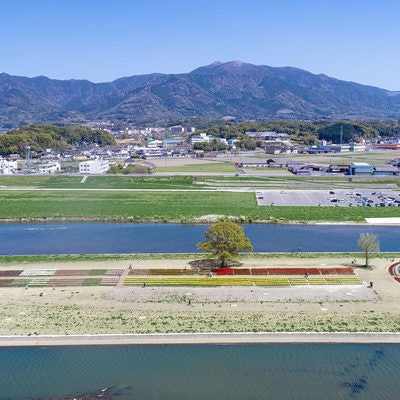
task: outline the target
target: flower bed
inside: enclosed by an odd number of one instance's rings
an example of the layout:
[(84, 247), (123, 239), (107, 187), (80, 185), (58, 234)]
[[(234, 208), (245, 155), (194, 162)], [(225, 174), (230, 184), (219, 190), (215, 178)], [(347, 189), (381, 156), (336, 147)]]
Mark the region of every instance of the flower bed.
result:
[(150, 270), (148, 269), (133, 269), (129, 271), (129, 276), (131, 275), (135, 275), (146, 276), (150, 274)]
[(233, 276), (203, 277), (188, 277), (170, 276), (162, 277), (137, 276), (124, 278), (124, 285), (142, 286), (146, 283), (146, 286), (207, 286), (250, 286), (254, 285), (259, 286), (269, 286), (274, 287), (296, 285), (347, 285), (360, 284), (362, 283), (358, 277), (354, 276), (350, 276), (346, 277), (342, 276), (332, 277), (317, 276), (305, 278), (303, 277), (259, 277), (249, 276), (237, 277)]
[(85, 278), (62, 278), (60, 279), (50, 279), (48, 283), (48, 286), (54, 287), (65, 286), (82, 286), (84, 279)]
[(219, 268), (214, 272), (218, 275), (234, 275), (235, 271), (235, 269), (231, 268)]
[(354, 273), (354, 269), (350, 267), (339, 267), (335, 268), (321, 268), (320, 270), (322, 274), (328, 274), (347, 275), (353, 275)]
[(115, 275), (119, 276), (123, 274), (124, 270), (125, 269), (107, 269), (107, 272), (106, 270), (105, 275)]
[(16, 279), (12, 282), (11, 286), (22, 287), (24, 287), (28, 285), (30, 281), (30, 279)]
[(25, 270), (21, 272), (20, 276), (28, 277), (31, 276), (50, 276), (55, 275), (55, 274), (57, 270)]
[(28, 284), (29, 287), (44, 287), (48, 285), (49, 278), (39, 278), (37, 279), (31, 279)]
[(204, 274), (207, 272), (202, 271), (198, 271), (191, 269), (149, 269), (151, 270), (147, 270), (149, 275), (189, 275)]
[(354, 275), (354, 271), (353, 268), (344, 267), (330, 268), (308, 268), (300, 267), (298, 268), (285, 267), (281, 268), (220, 268), (215, 271), (217, 275), (307, 275), (327, 275), (331, 274), (340, 275)]
[(82, 283), (83, 286), (99, 286), (101, 281), (101, 278), (85, 278)]
[(308, 280), (306, 278), (298, 277), (289, 277), (289, 281), (291, 285), (308, 285)]
[(13, 277), (18, 276), (24, 271), (22, 270), (3, 270), (1, 271), (0, 272), (0, 277)]
[(101, 279), (100, 284), (102, 286), (115, 286), (119, 281), (120, 277), (112, 276), (106, 276)]
[(311, 277), (311, 276), (307, 278), (309, 284), (312, 285), (325, 285), (326, 283), (326, 281), (324, 277)]
[(100, 276), (104, 275), (107, 271), (107, 269), (93, 269), (92, 271), (91, 269), (88, 275), (91, 276)]
[(127, 277), (124, 281), (124, 285), (128, 285), (143, 286), (144, 282), (148, 286), (206, 286), (210, 287), (215, 286), (249, 286), (254, 284), (251, 278), (230, 278), (208, 277), (162, 277), (158, 278), (154, 277)]
[(55, 276), (89, 276), (91, 270), (57, 270)]

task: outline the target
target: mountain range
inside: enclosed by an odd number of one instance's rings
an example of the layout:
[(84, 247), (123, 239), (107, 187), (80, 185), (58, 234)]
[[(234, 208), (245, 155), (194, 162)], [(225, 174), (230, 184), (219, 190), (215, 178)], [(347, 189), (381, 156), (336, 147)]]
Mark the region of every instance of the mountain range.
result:
[(320, 119), (400, 119), (400, 93), (336, 79), (322, 74), (317, 75), (294, 67), (280, 67), (258, 66), (237, 61), (223, 63), (217, 62), (196, 69), (188, 73), (174, 74), (156, 73), (126, 77), (104, 83), (95, 83), (85, 80), (56, 80), (41, 76), (33, 78), (14, 76), (4, 73), (0, 73), (0, 127), (7, 129), (35, 123), (78, 123), (95, 120), (129, 121), (138, 125), (151, 125), (191, 118), (207, 118), (218, 119), (232, 117), (238, 120), (251, 119), (301, 119), (305, 120)]

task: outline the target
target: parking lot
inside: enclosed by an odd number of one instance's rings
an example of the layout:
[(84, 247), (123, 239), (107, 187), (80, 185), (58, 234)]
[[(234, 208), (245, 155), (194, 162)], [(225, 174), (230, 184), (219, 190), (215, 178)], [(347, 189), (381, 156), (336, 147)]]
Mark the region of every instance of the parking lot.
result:
[(368, 190), (362, 189), (358, 190), (331, 189), (333, 190), (275, 190), (257, 191), (256, 196), (257, 202), (259, 206), (329, 206), (350, 207), (354, 206), (369, 207), (395, 207), (400, 206), (400, 192), (390, 190), (380, 191)]

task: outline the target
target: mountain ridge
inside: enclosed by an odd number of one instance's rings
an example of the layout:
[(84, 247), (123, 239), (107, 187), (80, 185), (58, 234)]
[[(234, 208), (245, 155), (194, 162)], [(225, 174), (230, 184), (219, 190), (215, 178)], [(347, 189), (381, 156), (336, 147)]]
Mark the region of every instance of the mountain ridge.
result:
[(188, 73), (170, 74), (155, 73), (118, 78), (110, 82), (95, 83), (84, 79), (57, 80), (42, 76), (29, 78), (0, 73), (0, 127), (11, 128), (34, 123), (80, 123), (96, 119), (130, 121), (136, 124), (155, 124), (195, 117), (220, 119), (228, 115), (233, 116), (239, 120), (248, 119), (380, 119), (400, 117), (400, 92), (344, 81), (321, 74), (316, 74), (294, 67), (279, 67), (259, 66), (239, 61), (217, 62), (199, 67)]

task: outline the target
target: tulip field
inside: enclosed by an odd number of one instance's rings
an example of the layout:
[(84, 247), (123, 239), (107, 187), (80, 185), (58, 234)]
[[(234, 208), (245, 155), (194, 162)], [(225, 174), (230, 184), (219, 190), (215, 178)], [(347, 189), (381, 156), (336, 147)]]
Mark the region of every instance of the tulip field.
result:
[[(337, 267), (337, 268), (221, 268), (214, 270), (176, 269), (151, 269), (131, 270), (126, 278), (120, 278), (124, 271), (123, 269), (79, 269), (73, 270), (57, 269), (0, 270), (0, 287), (55, 287), (78, 286), (116, 286), (121, 279), (124, 286), (163, 286), (167, 287), (176, 286), (208, 287), (229, 286), (258, 286), (273, 287), (317, 285), (359, 285), (363, 283), (352, 268)], [(392, 271), (398, 271), (394, 267)]]

